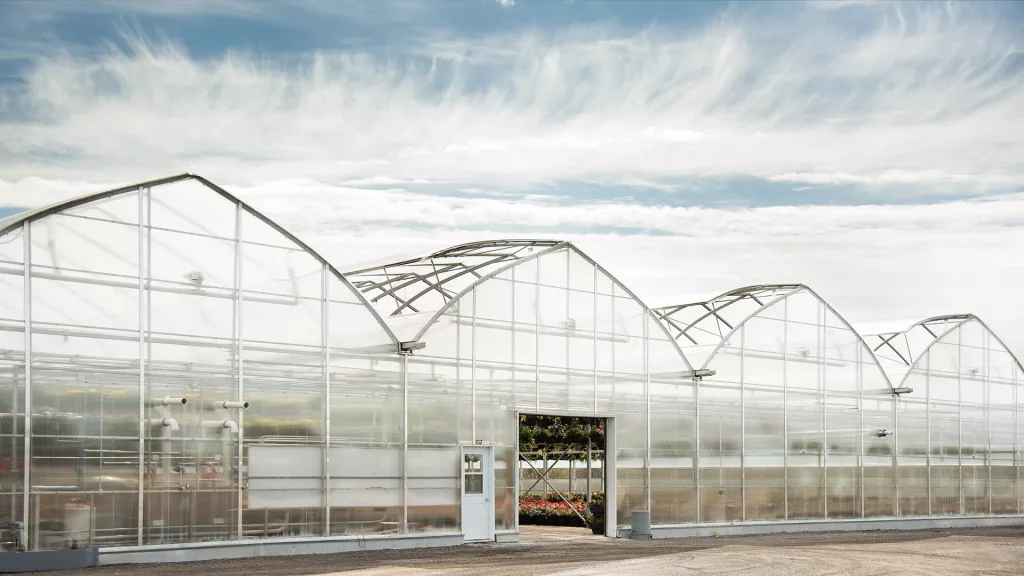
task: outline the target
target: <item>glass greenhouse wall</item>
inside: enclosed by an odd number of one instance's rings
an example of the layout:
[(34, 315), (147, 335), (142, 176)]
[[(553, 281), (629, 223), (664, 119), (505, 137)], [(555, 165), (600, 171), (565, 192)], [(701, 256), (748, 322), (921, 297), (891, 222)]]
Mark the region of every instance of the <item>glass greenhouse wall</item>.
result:
[(354, 454), (365, 459), (366, 449), (401, 445), (387, 400), (399, 382), (399, 359), (393, 337), (352, 287), (323, 260), (247, 206), (202, 179), (181, 176), (75, 201), (4, 224), (0, 238), (0, 341), (3, 375), (0, 385), (0, 523), (22, 521), (21, 544), (35, 550), (94, 545), (160, 544), (304, 534), (346, 533), (352, 526), (398, 518), (399, 497), (367, 498), (367, 493), (397, 481), (397, 456), (390, 466), (374, 451), (375, 470), (347, 468), (328, 456)]
[[(709, 302), (657, 309), (689, 358), (705, 358), (703, 368), (715, 371), (700, 384), (698, 405), (699, 483), (694, 495), (700, 503), (693, 522), (1017, 514), (1024, 510), (1021, 494), (1022, 474), (1022, 367), (994, 335), (975, 317), (964, 317), (940, 330), (935, 330), (930, 342), (923, 342), (915, 330), (870, 338), (879, 355), (829, 306), (804, 285), (747, 287), (727, 293)], [(906, 376), (891, 384), (887, 374)]]
[(0, 222), (0, 527), (20, 525), (0, 548), (59, 549), (75, 546), (121, 547), (300, 537), (459, 535), (465, 526), (465, 477), (478, 473), (462, 455), (468, 447), (486, 446), (495, 460), (484, 485), (492, 489), (491, 533), (517, 530), (518, 413), (608, 417), (613, 449), (615, 529), (629, 526), (629, 512), (647, 509), (655, 526), (873, 517), (1012, 515), (1022, 513), (1024, 373), (1011, 352), (973, 315), (927, 320), (904, 332), (863, 338), (811, 290), (801, 285), (758, 286), (732, 291), (708, 302), (652, 309), (570, 243), (540, 240), (478, 242), (341, 274), (318, 254), (251, 207), (199, 176), (184, 175), (100, 193)]

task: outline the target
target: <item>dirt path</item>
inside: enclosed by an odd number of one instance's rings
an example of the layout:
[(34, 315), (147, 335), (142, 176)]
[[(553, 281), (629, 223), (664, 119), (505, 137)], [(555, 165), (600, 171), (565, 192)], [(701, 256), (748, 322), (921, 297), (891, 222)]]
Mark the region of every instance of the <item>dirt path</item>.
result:
[(150, 576), (186, 576), (212, 574), (219, 576), (370, 576), (383, 575), (410, 576), (465, 575), (476, 574), (524, 576), (561, 574), (575, 576), (641, 574), (648, 576), (667, 574), (696, 575), (762, 574), (769, 575), (951, 575), (1024, 575), (1024, 528), (986, 528), (963, 530), (793, 534), (664, 540), (642, 542), (591, 537), (584, 531), (523, 527), (523, 541), (513, 544), (479, 544), (448, 548), (365, 552), (294, 557), (270, 557), (236, 560), (155, 565), (108, 566), (79, 571), (36, 574), (105, 576), (134, 574)]

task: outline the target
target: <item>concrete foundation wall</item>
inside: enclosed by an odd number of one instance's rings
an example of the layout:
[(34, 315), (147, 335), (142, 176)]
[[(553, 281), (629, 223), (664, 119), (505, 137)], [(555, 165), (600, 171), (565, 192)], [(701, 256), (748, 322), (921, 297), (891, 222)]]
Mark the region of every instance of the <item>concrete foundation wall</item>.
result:
[(99, 549), (99, 565), (117, 564), (177, 562), (271, 556), (322, 554), (376, 550), (455, 546), (464, 542), (462, 533), (443, 533), (394, 536), (286, 539), (239, 541), (183, 544), (170, 546), (117, 547)]
[[(673, 538), (749, 535), (794, 532), (862, 531), (883, 530), (919, 530), (997, 526), (1024, 526), (1024, 515), (1007, 516), (928, 517), (875, 518), (869, 519), (803, 520), (761, 522), (692, 524), (652, 527), (652, 535), (654, 539)], [(619, 528), (617, 537), (628, 538), (631, 534), (631, 528)]]

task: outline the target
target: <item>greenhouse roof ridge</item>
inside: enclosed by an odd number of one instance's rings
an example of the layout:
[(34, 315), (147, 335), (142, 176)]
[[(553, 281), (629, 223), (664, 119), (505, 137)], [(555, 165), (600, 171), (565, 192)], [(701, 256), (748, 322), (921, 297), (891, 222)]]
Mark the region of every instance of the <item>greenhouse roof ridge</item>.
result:
[[(930, 317), (914, 323), (901, 331), (885, 332), (866, 335), (864, 339), (871, 342), (872, 352), (881, 358), (908, 366), (912, 366), (923, 353), (936, 341), (950, 330), (970, 320), (976, 320), (987, 328), (983, 321), (975, 315), (969, 314), (949, 314)], [(918, 343), (917, 350), (913, 350), (910, 343), (910, 338), (921, 331), (924, 342)], [(937, 325), (941, 325), (942, 329), (936, 329)]]
[(391, 316), (425, 311), (442, 307), (456, 298), (463, 289), (510, 263), (541, 252), (558, 249), (571, 245), (568, 241), (529, 239), (496, 239), (456, 245), (422, 256), (345, 272), (345, 276), (372, 304), (383, 307), (382, 313)]
[[(746, 301), (752, 301), (759, 309), (778, 297), (800, 290), (808, 290), (814, 292), (807, 285), (793, 283), (791, 284), (762, 284), (746, 286), (730, 290), (706, 301), (664, 306), (652, 309), (656, 315), (677, 332), (675, 338), (685, 337), (693, 346), (711, 343), (698, 341), (698, 333), (707, 333), (715, 342), (719, 341), (748, 315), (745, 310), (740, 317), (729, 319), (722, 316), (721, 312), (732, 305)], [(713, 330), (699, 325), (707, 320), (713, 321), (715, 325)]]
[(947, 335), (969, 322), (976, 322), (1005, 350), (1018, 368), (1024, 373), (1024, 366), (1016, 355), (980, 317), (972, 313), (940, 315), (924, 319), (911, 325), (903, 331), (875, 334), (864, 337), (873, 340), (877, 339), (873, 351), (878, 358), (886, 360), (893, 365), (905, 367), (901, 370), (901, 386), (910, 377), (919, 361), (926, 356), (927, 352)]

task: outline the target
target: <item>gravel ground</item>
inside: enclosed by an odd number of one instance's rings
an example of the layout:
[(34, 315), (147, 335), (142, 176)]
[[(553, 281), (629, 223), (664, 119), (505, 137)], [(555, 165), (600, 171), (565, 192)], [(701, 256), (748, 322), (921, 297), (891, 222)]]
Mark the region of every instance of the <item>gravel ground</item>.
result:
[(661, 540), (641, 542), (592, 536), (580, 529), (523, 527), (521, 542), (512, 544), (473, 544), (458, 547), (291, 557), (270, 557), (239, 560), (153, 565), (106, 566), (83, 570), (40, 574), (104, 576), (123, 575), (172, 576), (212, 574), (219, 576), (371, 576), (384, 575), (407, 576), (468, 575), (598, 575), (641, 574), (645, 576), (709, 574), (822, 575), (852, 574), (863, 575), (1024, 575), (1024, 528), (985, 528), (958, 530), (817, 533)]

